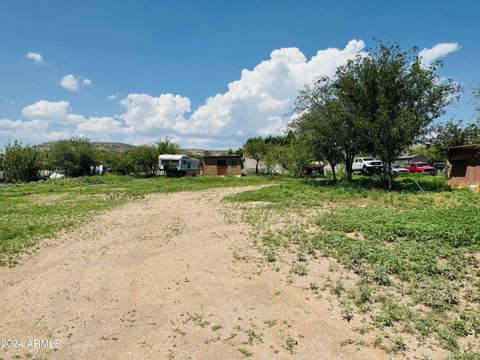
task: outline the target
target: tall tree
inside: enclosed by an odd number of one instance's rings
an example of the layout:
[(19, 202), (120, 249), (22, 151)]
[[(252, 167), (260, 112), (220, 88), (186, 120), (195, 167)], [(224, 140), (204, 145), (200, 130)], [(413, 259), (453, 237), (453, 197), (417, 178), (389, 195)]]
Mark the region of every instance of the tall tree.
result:
[(142, 173), (146, 176), (153, 176), (158, 163), (159, 152), (157, 147), (149, 145), (143, 145), (127, 150), (122, 156), (123, 160), (122, 167), (126, 173), (133, 173), (137, 175)]
[[(306, 113), (317, 114), (312, 116), (304, 117), (305, 121), (309, 121), (312, 127), (315, 121), (319, 121), (320, 123), (316, 130), (323, 133), (327, 132), (334, 138), (320, 137), (328, 143), (323, 147), (323, 152), (326, 158), (326, 152), (330, 152), (331, 160), (337, 163), (343, 159), (346, 171), (345, 175), (348, 182), (352, 179), (352, 166), (354, 158), (358, 153), (366, 148), (366, 139), (368, 139), (365, 127), (360, 116), (357, 115), (359, 110), (357, 105), (355, 99), (345, 95), (342, 91), (342, 87), (348, 84), (352, 81), (346, 74), (338, 73), (336, 79), (330, 79), (325, 77), (315, 80), (313, 87), (307, 87), (298, 94), (294, 109), (294, 113)], [(320, 145), (317, 140), (315, 147)], [(341, 155), (341, 159), (337, 158)]]
[(474, 89), (473, 94), (475, 100), (475, 104), (476, 104), (475, 110), (477, 113), (477, 119), (480, 123), (480, 83), (476, 89)]
[(257, 175), (259, 172), (259, 164), (266, 154), (267, 148), (264, 140), (260, 137), (252, 137), (247, 140), (243, 147), (243, 151), (245, 155), (249, 156), (256, 161), (255, 171)]
[(61, 140), (55, 143), (48, 152), (48, 166), (52, 169), (59, 169), (64, 170), (66, 176), (73, 177), (87, 175), (90, 173), (90, 166), (95, 164), (95, 153), (94, 148), (87, 138), (74, 137), (68, 140)]
[(24, 182), (36, 180), (38, 179), (38, 172), (40, 168), (40, 162), (41, 154), (34, 146), (24, 145), (16, 141), (12, 143), (7, 144), (1, 158), (0, 168), (4, 168), (6, 180), (12, 182)]
[[(297, 136), (299, 137), (291, 137), (290, 142), (286, 145), (282, 147), (280, 152), (281, 158), (279, 162), (289, 173), (295, 177), (300, 177), (304, 176), (304, 170), (306, 166), (316, 159), (314, 153), (311, 148), (307, 140), (303, 137)], [(290, 131), (291, 135), (294, 135), (293, 131)]]
[(446, 159), (448, 152), (449, 147), (465, 145), (480, 143), (480, 128), (479, 124), (470, 124), (466, 126), (460, 121), (455, 122), (453, 121), (447, 121), (446, 123), (437, 125), (433, 128), (433, 132), (435, 135), (431, 140), (431, 144), (439, 155), (444, 159)]
[[(326, 159), (331, 167), (332, 171), (333, 179), (336, 183), (336, 174), (335, 167), (344, 157), (344, 150), (342, 141), (344, 134), (342, 133), (345, 117), (342, 106), (338, 100), (332, 96), (330, 84), (324, 84), (321, 88), (317, 88), (312, 94), (310, 100), (306, 100), (308, 107), (304, 110), (303, 114), (291, 123), (291, 127), (298, 137), (303, 140), (310, 150), (315, 160)], [(303, 97), (302, 102), (307, 98)], [(303, 96), (307, 96), (304, 91)]]
[(122, 154), (111, 150), (101, 149), (94, 149), (94, 159), (96, 164), (101, 164), (107, 166), (107, 168), (111, 169), (115, 171), (119, 171), (121, 170), (120, 166), (121, 162)]
[(178, 154), (182, 151), (181, 150), (180, 146), (173, 142), (172, 141), (169, 137), (165, 137), (164, 140), (160, 140), (156, 143), (159, 154), (159, 155), (166, 154)]
[(280, 152), (281, 145), (271, 142), (265, 144), (265, 153), (262, 160), (265, 166), (265, 170), (267, 174), (272, 173), (274, 170), (277, 164), (279, 164), (279, 160), (282, 155), (281, 150)]
[(393, 161), (410, 146), (415, 143), (424, 132), (432, 121), (444, 113), (444, 108), (455, 99), (460, 87), (451, 80), (444, 80), (438, 76), (437, 71), (442, 62), (438, 61), (429, 66), (423, 65), (417, 54), (416, 48), (403, 52), (397, 43), (390, 45), (380, 44), (377, 50), (367, 55), (360, 55), (338, 69), (335, 85), (338, 97), (352, 112), (364, 127), (368, 137), (371, 141), (372, 150), (380, 156), (386, 165), (386, 176), (389, 190), (393, 188), (393, 179), (391, 165)]

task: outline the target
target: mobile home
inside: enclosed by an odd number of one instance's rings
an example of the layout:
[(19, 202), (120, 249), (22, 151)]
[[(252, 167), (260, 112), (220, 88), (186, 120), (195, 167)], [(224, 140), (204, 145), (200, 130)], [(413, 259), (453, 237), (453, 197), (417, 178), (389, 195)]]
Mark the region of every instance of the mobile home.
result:
[(199, 160), (190, 157), (186, 155), (180, 155), (164, 154), (159, 156), (159, 164), (160, 174), (166, 176), (170, 177), (185, 176), (193, 176), (198, 175), (199, 171)]

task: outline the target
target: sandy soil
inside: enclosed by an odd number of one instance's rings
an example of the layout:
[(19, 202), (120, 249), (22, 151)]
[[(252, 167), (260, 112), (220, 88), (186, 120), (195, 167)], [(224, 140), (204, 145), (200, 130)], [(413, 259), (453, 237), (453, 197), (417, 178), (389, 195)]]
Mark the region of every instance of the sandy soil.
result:
[[(152, 195), (100, 215), (83, 227), (62, 233), (52, 239), (42, 240), (40, 250), (15, 268), (0, 268), (0, 296), (2, 303), (1, 339), (23, 339), (22, 348), (11, 349), (0, 348), (0, 358), (81, 359), (244, 359), (248, 357), (255, 359), (390, 359), (388, 355), (376, 349), (341, 345), (342, 341), (357, 336), (351, 323), (347, 323), (326, 301), (312, 298), (297, 285), (286, 280), (285, 272), (266, 266), (263, 259), (253, 247), (246, 225), (230, 220), (221, 198), (242, 189), (216, 189), (207, 191)], [(44, 348), (27, 341), (49, 339), (51, 348)]]

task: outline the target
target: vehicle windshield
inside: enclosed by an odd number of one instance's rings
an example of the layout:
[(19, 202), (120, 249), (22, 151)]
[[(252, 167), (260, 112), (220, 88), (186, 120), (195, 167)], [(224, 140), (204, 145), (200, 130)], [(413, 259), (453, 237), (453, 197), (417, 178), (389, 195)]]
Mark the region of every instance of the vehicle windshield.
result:
[(398, 164), (392, 164), (392, 168), (400, 168), (400, 165)]
[(371, 161), (376, 160), (372, 157), (366, 157), (362, 159), (365, 161)]
[(416, 163), (415, 165), (418, 167), (430, 166), (426, 163)]

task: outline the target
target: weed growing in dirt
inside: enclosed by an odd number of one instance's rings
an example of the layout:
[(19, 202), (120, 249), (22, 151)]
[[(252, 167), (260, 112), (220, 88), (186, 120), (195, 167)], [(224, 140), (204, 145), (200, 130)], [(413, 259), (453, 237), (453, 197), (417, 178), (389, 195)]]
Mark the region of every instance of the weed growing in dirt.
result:
[(277, 324), (277, 320), (265, 320), (264, 323), (265, 324), (270, 328), (276, 325)]
[[(395, 191), (390, 192), (380, 189), (373, 178), (359, 177), (349, 184), (341, 183), (335, 185), (325, 179), (297, 180), (283, 181), (277, 185), (232, 195), (227, 200), (237, 202), (261, 202), (261, 205), (244, 209), (244, 215), (255, 228), (262, 241), (260, 245), (272, 251), (283, 250), (299, 254), (291, 270), (295, 275), (308, 276), (304, 261), (313, 267), (318, 252), (336, 258), (340, 265), (356, 273), (358, 280), (352, 289), (340, 281), (324, 284), (341, 302), (348, 297), (348, 305), (342, 307), (342, 316), (349, 317), (359, 312), (367, 315), (370, 320), (369, 329), (387, 333), (378, 336), (373, 344), (387, 351), (398, 352), (408, 351), (409, 345), (400, 335), (405, 332), (429, 343), (451, 351), (453, 358), (467, 358), (480, 348), (467, 349), (463, 339), (475, 338), (479, 335), (480, 290), (480, 195), (470, 190), (451, 190), (442, 176), (430, 177), (418, 175), (408, 175), (397, 180)], [(290, 226), (288, 220), (294, 218), (301, 219)], [(317, 284), (313, 284), (312, 291), (318, 292)]]
[(254, 353), (244, 348), (239, 348), (238, 351), (243, 355), (246, 357), (251, 357)]
[(298, 344), (299, 343), (295, 340), (289, 337), (286, 340), (284, 346), (283, 344), (284, 349), (285, 349), (292, 354), (294, 353), (294, 349)]
[(223, 328), (222, 327), (221, 325), (215, 325), (211, 327), (212, 331), (217, 331)]
[(306, 276), (307, 274), (307, 269), (305, 265), (301, 264), (295, 264), (292, 269), (292, 272), (297, 275), (300, 276)]
[(270, 262), (275, 262), (276, 260), (276, 256), (274, 250), (270, 249), (267, 249), (265, 252), (265, 256), (267, 261)]
[(260, 334), (256, 332), (252, 329), (246, 331), (247, 337), (247, 341), (245, 342), (246, 346), (247, 344), (250, 345), (263, 343), (262, 334)]
[(341, 308), (341, 314), (344, 319), (348, 321), (346, 322), (350, 322), (353, 317), (353, 310), (349, 303), (346, 301), (342, 301)]

